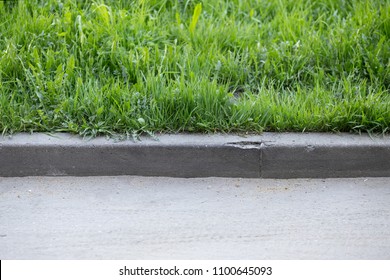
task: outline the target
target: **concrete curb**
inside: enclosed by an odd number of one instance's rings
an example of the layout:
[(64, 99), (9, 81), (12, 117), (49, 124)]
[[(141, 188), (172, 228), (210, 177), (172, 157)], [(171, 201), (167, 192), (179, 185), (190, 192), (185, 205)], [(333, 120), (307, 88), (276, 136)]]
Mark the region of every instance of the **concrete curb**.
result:
[(372, 138), (367, 135), (304, 133), (268, 133), (244, 136), (219, 134), (213, 135), (157, 135), (158, 140), (144, 138), (140, 141), (117, 141), (101, 137), (89, 140), (84, 140), (71, 134), (55, 134), (51, 136), (39, 133), (30, 135), (21, 133), (10, 137), (0, 138), (0, 176), (5, 177), (34, 176), (84, 176), (107, 175), (131, 175), (181, 177), (235, 177), (258, 178), (300, 178), (351, 177), (390, 177), (390, 136)]

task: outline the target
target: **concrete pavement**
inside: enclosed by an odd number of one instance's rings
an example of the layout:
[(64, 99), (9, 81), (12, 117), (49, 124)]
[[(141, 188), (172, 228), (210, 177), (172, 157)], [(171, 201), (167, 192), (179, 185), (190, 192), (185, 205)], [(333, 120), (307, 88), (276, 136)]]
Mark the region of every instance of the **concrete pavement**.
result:
[(197, 178), (193, 179), (154, 177), (119, 176), (115, 177), (46, 177), (0, 178), (0, 259), (390, 259), (390, 178), (320, 179), (295, 179), (289, 180), (222, 178)]

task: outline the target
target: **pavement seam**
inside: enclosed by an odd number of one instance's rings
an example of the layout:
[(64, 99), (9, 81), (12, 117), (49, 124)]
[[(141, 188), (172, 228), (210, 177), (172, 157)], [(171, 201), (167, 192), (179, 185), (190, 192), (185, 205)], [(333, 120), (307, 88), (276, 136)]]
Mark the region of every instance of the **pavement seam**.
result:
[(259, 178), (263, 178), (263, 151), (265, 144), (263, 141), (260, 146), (259, 161)]

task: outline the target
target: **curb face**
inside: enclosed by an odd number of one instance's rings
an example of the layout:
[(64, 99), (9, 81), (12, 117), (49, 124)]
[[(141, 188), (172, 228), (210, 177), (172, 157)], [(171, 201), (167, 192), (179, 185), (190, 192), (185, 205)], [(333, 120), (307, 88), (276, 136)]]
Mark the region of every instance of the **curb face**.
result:
[(371, 138), (367, 135), (303, 133), (267, 133), (242, 137), (237, 135), (158, 135), (156, 140), (145, 138), (138, 142), (108, 140), (103, 137), (87, 140), (68, 134), (55, 134), (51, 136), (44, 134), (18, 134), (11, 137), (0, 138), (0, 176), (5, 177), (38, 176), (64, 176), (129, 175), (179, 177), (232, 177), (255, 178), (314, 178), (337, 177), (390, 177), (390, 136)]
[(385, 177), (390, 176), (390, 147), (356, 146), (348, 147), (332, 146), (328, 147), (320, 146), (319, 147), (313, 146), (309, 148), (305, 147), (294, 147), (278, 146), (276, 147), (268, 147), (263, 151), (262, 174), (264, 178), (332, 178), (355, 177)]

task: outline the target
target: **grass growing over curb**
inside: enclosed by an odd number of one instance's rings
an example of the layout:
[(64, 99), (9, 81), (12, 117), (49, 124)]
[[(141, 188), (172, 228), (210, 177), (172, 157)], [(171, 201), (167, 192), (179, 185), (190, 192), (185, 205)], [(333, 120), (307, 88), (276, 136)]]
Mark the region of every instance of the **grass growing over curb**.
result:
[(92, 136), (99, 134), (133, 134), (161, 131), (169, 132), (260, 131), (364, 131), (378, 133), (386, 133), (390, 126), (390, 2), (383, 0), (321, 0), (317, 1), (303, 0), (212, 0), (208, 1), (178, 0), (77, 0), (24, 0), (12, 2), (0, 0), (0, 130), (3, 134), (24, 131), (60, 131)]

